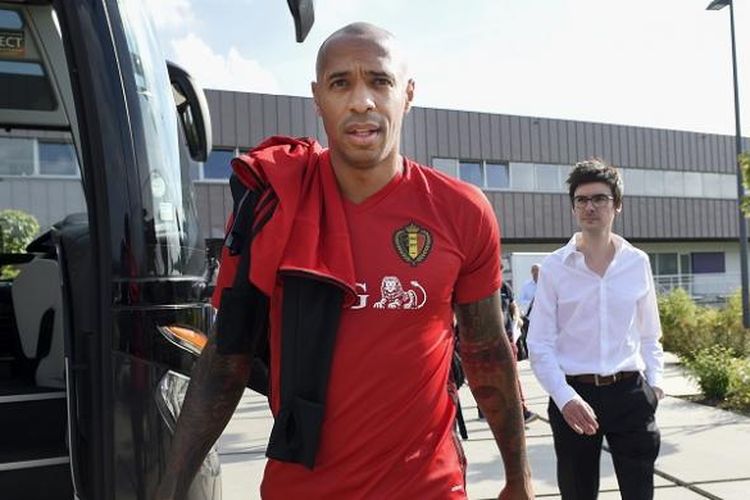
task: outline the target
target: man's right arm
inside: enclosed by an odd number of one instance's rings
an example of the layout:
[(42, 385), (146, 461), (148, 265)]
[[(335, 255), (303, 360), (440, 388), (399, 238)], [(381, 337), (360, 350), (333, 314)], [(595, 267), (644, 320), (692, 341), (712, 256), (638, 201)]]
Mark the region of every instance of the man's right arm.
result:
[(570, 427), (577, 433), (591, 435), (595, 434), (598, 428), (597, 418), (593, 410), (576, 392), (566, 381), (565, 374), (560, 367), (556, 354), (556, 344), (558, 331), (557, 314), (557, 296), (550, 278), (551, 273), (541, 272), (537, 285), (527, 339), (527, 344), (532, 371), (544, 389), (552, 398)]
[(210, 337), (208, 342), (193, 369), (191, 379), (177, 423), (168, 460), (167, 468), (157, 491), (156, 499), (178, 500), (185, 497), (194, 477), (211, 447), (216, 441), (229, 421), (245, 389), (251, 368), (252, 353), (224, 355), (217, 352), (215, 331)]
[(515, 362), (507, 338), (503, 333), (503, 321), (499, 295), (494, 293), (486, 298), (472, 303), (456, 305), (456, 315), (459, 323), (460, 351), (462, 362), (470, 389), (491, 430), (502, 456), (505, 470), (506, 487), (502, 491), (500, 498), (533, 498), (533, 490), (526, 451), (525, 437)]

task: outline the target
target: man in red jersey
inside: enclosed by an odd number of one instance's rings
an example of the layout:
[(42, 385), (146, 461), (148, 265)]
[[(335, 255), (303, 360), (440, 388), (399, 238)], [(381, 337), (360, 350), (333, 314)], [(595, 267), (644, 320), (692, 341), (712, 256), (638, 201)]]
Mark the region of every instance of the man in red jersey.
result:
[[(332, 34), (319, 49), (312, 92), (328, 137), (329, 150), (301, 140), (271, 140), (232, 163), (236, 174), (249, 186), (271, 196), (279, 206), (253, 241), (250, 280), (269, 298), (270, 400), (275, 419), (261, 491), (262, 498), (367, 499), (466, 499), (464, 456), (453, 433), (455, 412), (449, 376), (453, 346), (452, 323), (454, 312), (459, 322), (462, 360), (468, 383), (492, 431), (503, 457), (506, 483), (498, 498), (533, 499), (514, 362), (504, 329), (498, 292), (501, 284), (499, 230), (492, 208), (480, 190), (399, 155), (402, 121), (412, 102), (414, 87), (403, 56), (391, 34), (370, 24), (354, 23)], [(183, 498), (205, 454), (223, 430), (239, 400), (250, 372), (252, 352), (221, 354), (221, 336), (230, 335), (219, 323), (196, 365), (174, 438), (170, 462), (159, 489), (160, 498)], [(303, 340), (307, 323), (294, 315), (314, 313), (317, 304), (306, 304), (291, 313), (292, 278), (302, 275), (328, 283), (343, 297), (335, 314), (331, 358), (322, 377), (313, 372), (300, 376), (324, 380), (324, 397), (312, 404), (300, 391), (289, 397), (291, 345), (288, 338), (291, 323), (301, 323)], [(311, 456), (297, 453), (305, 438), (278, 446), (286, 431), (298, 432), (300, 415), (311, 415), (321, 407), (322, 415)], [(238, 260), (225, 254), (214, 300), (221, 315)], [(285, 164), (285, 174), (277, 175), (278, 165)], [(261, 275), (271, 267), (270, 279)]]

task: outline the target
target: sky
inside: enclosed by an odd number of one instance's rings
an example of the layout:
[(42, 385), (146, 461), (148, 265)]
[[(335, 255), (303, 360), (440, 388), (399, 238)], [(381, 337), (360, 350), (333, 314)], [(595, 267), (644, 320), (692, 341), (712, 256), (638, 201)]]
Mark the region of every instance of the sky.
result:
[[(167, 57), (185, 68), (206, 88), (310, 97), (317, 47), (331, 32), (353, 21), (368, 21), (393, 32), (409, 55), (410, 69), (416, 82), (415, 106), (610, 123), (735, 135), (729, 7), (717, 12), (704, 10), (711, 0), (316, 0), (316, 22), (304, 44), (295, 43), (293, 22), (285, 0), (146, 0)], [(737, 41), (742, 136), (750, 136), (750, 0), (735, 0), (735, 25)]]

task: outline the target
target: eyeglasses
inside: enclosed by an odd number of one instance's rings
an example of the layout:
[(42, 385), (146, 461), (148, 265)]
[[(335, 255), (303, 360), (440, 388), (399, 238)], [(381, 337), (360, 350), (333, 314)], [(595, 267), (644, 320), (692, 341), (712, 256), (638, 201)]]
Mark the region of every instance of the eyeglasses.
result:
[(573, 199), (574, 208), (583, 209), (591, 202), (595, 208), (601, 208), (607, 206), (611, 200), (615, 200), (614, 199), (613, 195), (597, 194), (592, 196), (575, 196)]

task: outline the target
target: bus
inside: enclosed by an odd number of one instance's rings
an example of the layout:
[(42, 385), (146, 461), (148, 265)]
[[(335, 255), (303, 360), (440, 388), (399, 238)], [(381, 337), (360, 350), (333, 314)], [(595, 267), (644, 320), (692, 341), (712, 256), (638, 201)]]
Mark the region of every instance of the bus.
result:
[[(207, 262), (190, 173), (211, 149), (210, 122), (204, 94), (185, 70), (165, 60), (142, 0), (0, 0), (0, 273), (0, 497), (7, 499), (148, 499), (158, 484), (191, 368), (211, 329), (214, 313), (207, 301)], [(220, 469), (215, 451), (207, 458), (191, 489), (190, 498), (221, 499)], [(288, 0), (299, 42), (303, 41), (313, 22), (312, 0)], [(14, 232), (38, 224), (41, 229), (22, 249), (11, 249)]]

